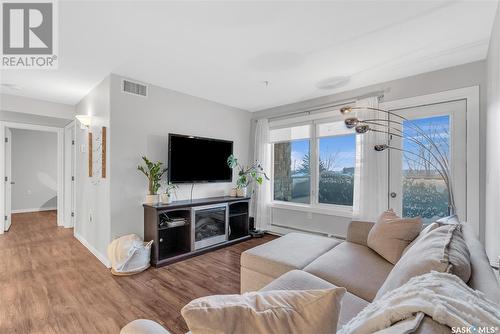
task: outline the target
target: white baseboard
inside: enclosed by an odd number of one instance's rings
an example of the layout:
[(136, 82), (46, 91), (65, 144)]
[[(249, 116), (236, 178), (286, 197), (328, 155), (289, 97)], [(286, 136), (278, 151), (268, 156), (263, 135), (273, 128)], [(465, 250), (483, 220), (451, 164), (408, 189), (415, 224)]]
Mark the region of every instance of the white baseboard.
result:
[(46, 211), (53, 211), (57, 210), (57, 207), (49, 207), (45, 208), (36, 208), (22, 209), (12, 210), (11, 212), (12, 214), (21, 213), (39, 212)]
[(339, 235), (335, 234), (329, 234), (327, 233), (308, 230), (287, 226), (280, 225), (276, 224), (271, 224), (270, 228), (267, 232), (271, 234), (280, 235), (284, 235), (288, 233), (295, 232), (305, 233), (324, 236), (329, 237), (333, 237), (337, 239), (345, 240), (346, 236)]
[(102, 262), (107, 268), (111, 268), (111, 266), (110, 262), (106, 256), (104, 256), (96, 249), (84, 238), (82, 236), (75, 232), (74, 235), (75, 238), (91, 252), (94, 256), (98, 258), (100, 262)]

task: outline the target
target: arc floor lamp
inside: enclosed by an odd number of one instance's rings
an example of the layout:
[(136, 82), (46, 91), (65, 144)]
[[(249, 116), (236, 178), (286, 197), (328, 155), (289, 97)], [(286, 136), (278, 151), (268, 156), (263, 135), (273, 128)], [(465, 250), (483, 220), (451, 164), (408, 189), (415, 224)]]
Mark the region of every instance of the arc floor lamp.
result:
[[(407, 140), (408, 140), (422, 149), (417, 153), (405, 149), (401, 147), (392, 146), (387, 143), (382, 143), (374, 145), (374, 150), (379, 151), (394, 150), (406, 153), (427, 163), (438, 172), (443, 179), (445, 183), (449, 199), (448, 212), (449, 216), (437, 220), (442, 223), (458, 222), (453, 190), (453, 181), (451, 177), (450, 167), (446, 156), (439, 147), (439, 146), (428, 134), (413, 121), (406, 118), (396, 113), (386, 110), (372, 107), (350, 106), (345, 106), (340, 109), (341, 114), (345, 116), (344, 122), (347, 128), (354, 129), (356, 133), (361, 135), (370, 132), (381, 133)], [(356, 110), (367, 110), (382, 114), (384, 116), (364, 119), (349, 115)], [(406, 136), (402, 130), (403, 123), (419, 135), (415, 137)]]

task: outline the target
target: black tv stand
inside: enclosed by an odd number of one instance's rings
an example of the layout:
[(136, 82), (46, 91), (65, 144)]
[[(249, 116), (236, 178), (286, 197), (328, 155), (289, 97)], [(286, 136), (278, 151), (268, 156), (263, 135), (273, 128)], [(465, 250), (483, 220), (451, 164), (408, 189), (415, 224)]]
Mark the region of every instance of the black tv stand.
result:
[[(154, 240), (151, 254), (151, 263), (155, 268), (179, 261), (239, 242), (250, 239), (249, 222), (249, 197), (226, 197), (217, 197), (178, 201), (168, 204), (162, 204), (154, 205), (144, 204), (144, 241)], [(169, 220), (182, 221), (178, 226), (171, 226), (165, 222)], [(211, 225), (206, 227), (203, 225)]]

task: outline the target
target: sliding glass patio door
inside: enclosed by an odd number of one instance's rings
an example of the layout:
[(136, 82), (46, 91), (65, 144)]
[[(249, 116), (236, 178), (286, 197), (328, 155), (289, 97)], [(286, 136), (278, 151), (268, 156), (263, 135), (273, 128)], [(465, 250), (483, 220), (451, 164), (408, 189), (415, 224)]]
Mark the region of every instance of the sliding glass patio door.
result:
[[(389, 140), (389, 144), (402, 150), (391, 150), (389, 154), (389, 207), (394, 209), (400, 216), (409, 217), (421, 216), (425, 222), (431, 222), (437, 219), (448, 215), (449, 198), (445, 182), (438, 171), (439, 165), (434, 162), (428, 149), (431, 144), (423, 138), (424, 136), (416, 129), (415, 125), (424, 132), (427, 137), (431, 139), (443, 154), (444, 158), (450, 166), (452, 183), (454, 190), (455, 201), (460, 219), (465, 219), (466, 215), (466, 100), (461, 100), (403, 109), (392, 111), (412, 121), (402, 121), (397, 118), (390, 119), (401, 123), (390, 123), (398, 131), (402, 131), (404, 139), (394, 135)], [(417, 144), (414, 139), (426, 144), (422, 146)]]

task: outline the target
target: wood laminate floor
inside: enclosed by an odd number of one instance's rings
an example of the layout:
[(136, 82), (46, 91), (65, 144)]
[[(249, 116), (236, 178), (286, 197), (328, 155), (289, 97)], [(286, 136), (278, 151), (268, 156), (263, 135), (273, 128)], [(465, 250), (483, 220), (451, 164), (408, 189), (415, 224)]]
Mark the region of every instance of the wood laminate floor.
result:
[(81, 244), (73, 236), (73, 230), (56, 226), (56, 211), (15, 214), (12, 219), (13, 223), (9, 231), (0, 236), (0, 333), (62, 333), (66, 334), (87, 333), (95, 334), (116, 333), (128, 322), (138, 318), (145, 318), (157, 321), (174, 334), (187, 332), (187, 328), (180, 314), (181, 308), (192, 299), (206, 295), (239, 293), (240, 276), (239, 268), (241, 252), (262, 243), (272, 240), (272, 236), (251, 240), (158, 269), (152, 268), (138, 275), (126, 277), (115, 277)]

